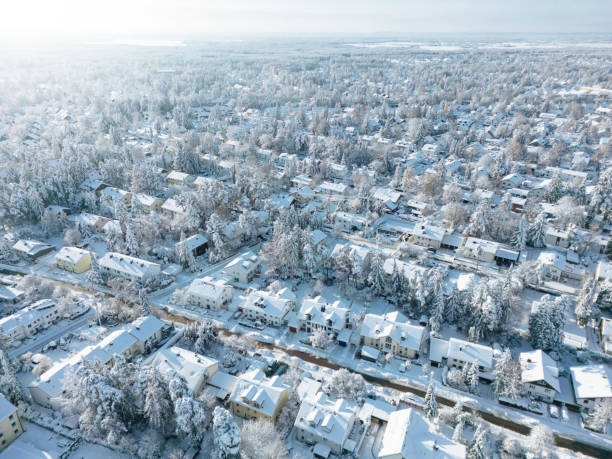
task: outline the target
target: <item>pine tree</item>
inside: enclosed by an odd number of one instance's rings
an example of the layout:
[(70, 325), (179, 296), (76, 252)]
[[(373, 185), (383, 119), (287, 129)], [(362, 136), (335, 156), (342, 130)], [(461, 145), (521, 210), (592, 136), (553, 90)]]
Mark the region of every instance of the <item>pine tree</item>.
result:
[(472, 442), (468, 448), (466, 457), (470, 459), (489, 459), (491, 456), (488, 433), (482, 422), (480, 423), (477, 428)]
[(373, 258), (372, 263), (370, 277), (370, 282), (372, 290), (375, 295), (382, 296), (386, 294), (387, 290), (387, 281), (386, 276), (384, 270), (384, 260), (382, 255), (378, 250)]
[(228, 411), (221, 407), (216, 407), (213, 414), (213, 423), (214, 445), (219, 458), (224, 459), (240, 458), (240, 445), (241, 443), (240, 432), (236, 424), (232, 419), (231, 415)]
[(400, 186), (401, 180), (401, 172), (400, 167), (398, 164), (395, 169), (393, 178), (390, 182), (389, 186), (393, 188), (397, 188)]
[(550, 203), (556, 203), (562, 196), (564, 192), (564, 187), (561, 176), (560, 171), (556, 170), (551, 178), (547, 189), (545, 195), (546, 200)]
[(429, 384), (426, 392), (425, 399), (425, 407), (424, 411), (426, 416), (431, 420), (438, 416), (438, 409), (437, 402), (435, 396), (435, 391), (433, 375), (431, 375)]
[(529, 321), (529, 338), (530, 342), (535, 349), (550, 350), (555, 350), (560, 348), (562, 343), (566, 319), (566, 311), (568, 299), (563, 296), (557, 298), (556, 300), (552, 300), (549, 296), (545, 296), (532, 310)]
[(478, 392), (479, 380), (479, 371), (477, 362), (466, 363), (467, 368), (467, 372), (466, 383), (471, 394), (475, 394)]
[(166, 384), (162, 376), (155, 367), (147, 371), (145, 394), (144, 414), (150, 425), (156, 430), (165, 435), (171, 431), (171, 427), (174, 415), (174, 407)]
[(460, 417), (458, 422), (454, 429), (452, 437), (452, 441), (457, 442), (455, 443), (463, 444), (465, 441), (464, 433), (465, 421), (463, 417)]
[(134, 232), (131, 224), (127, 224), (125, 238), (125, 247), (128, 254), (135, 256), (139, 255), (140, 249), (139, 244)]
[(22, 384), (18, 379), (14, 368), (10, 361), (8, 356), (4, 350), (0, 348), (0, 388), (2, 392), (10, 402), (16, 405), (21, 401), (25, 401), (29, 400), (29, 395), (25, 390)]
[(534, 222), (530, 225), (529, 230), (529, 237), (528, 237), (530, 245), (536, 248), (541, 248), (545, 246), (546, 231), (545, 222), (545, 215), (542, 211), (536, 218)]
[(521, 373), (520, 365), (513, 359), (509, 349), (506, 349), (496, 363), (495, 368), (495, 391), (498, 396), (503, 396), (515, 399), (520, 395), (521, 383), (520, 381)]
[(590, 277), (584, 281), (583, 286), (577, 298), (575, 311), (577, 318), (578, 325), (582, 327), (587, 326), (592, 317), (596, 314), (597, 309), (595, 302), (597, 298), (597, 282), (595, 277)]
[(520, 220), (517, 228), (514, 234), (513, 239), (513, 246), (519, 250), (523, 250), (525, 248), (528, 238), (528, 232), (527, 221), (525, 215), (523, 215)]

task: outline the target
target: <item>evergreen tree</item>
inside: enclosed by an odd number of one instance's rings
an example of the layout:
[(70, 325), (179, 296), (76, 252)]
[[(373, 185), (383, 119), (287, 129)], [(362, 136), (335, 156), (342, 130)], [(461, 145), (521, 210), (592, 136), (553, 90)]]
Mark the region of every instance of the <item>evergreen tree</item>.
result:
[(126, 228), (125, 241), (125, 246), (126, 250), (129, 255), (137, 256), (139, 254), (140, 250), (139, 244), (134, 232), (131, 224), (127, 224)]
[(466, 363), (467, 368), (466, 381), (470, 393), (475, 394), (478, 392), (479, 380), (479, 371), (478, 362)]
[(373, 258), (372, 263), (370, 275), (370, 284), (372, 288), (373, 293), (378, 296), (384, 296), (387, 291), (387, 280), (386, 275), (384, 271), (384, 259), (381, 253), (377, 251)]
[(426, 392), (425, 399), (425, 414), (430, 420), (436, 418), (438, 415), (438, 409), (437, 402), (435, 396), (435, 391), (433, 375), (431, 375), (429, 384)]
[(562, 343), (564, 330), (566, 319), (566, 310), (568, 299), (562, 296), (553, 301), (549, 296), (545, 296), (532, 310), (529, 321), (529, 340), (533, 347), (537, 349), (548, 350), (554, 350), (559, 349)]
[(513, 246), (519, 250), (523, 250), (525, 248), (528, 238), (528, 232), (527, 221), (525, 215), (523, 215), (520, 220), (516, 230), (513, 237)]
[(498, 396), (511, 397), (509, 398), (515, 399), (520, 395), (521, 385), (521, 369), (519, 363), (513, 359), (509, 349), (506, 349), (503, 353), (500, 359), (497, 360), (495, 367), (495, 391)]
[(231, 459), (240, 457), (240, 445), (241, 443), (240, 432), (230, 413), (222, 407), (216, 407), (213, 414), (213, 425), (214, 443), (217, 455), (221, 459)]
[(25, 401), (29, 400), (29, 395), (25, 390), (22, 384), (18, 379), (15, 371), (10, 361), (8, 356), (4, 350), (0, 348), (0, 390), (10, 402), (16, 405), (21, 401)]
[(529, 241), (530, 245), (536, 248), (541, 248), (545, 246), (546, 229), (545, 224), (545, 215), (542, 211), (536, 218), (529, 228)]
[(168, 389), (167, 385), (162, 376), (156, 368), (152, 368), (146, 372), (146, 382), (144, 412), (145, 416), (151, 426), (156, 430), (165, 435), (171, 431), (174, 414), (173, 404)]
[(474, 435), (473, 440), (466, 452), (467, 453), (466, 457), (469, 459), (489, 459), (491, 456), (488, 433), (482, 422), (478, 426)]
[(577, 318), (578, 325), (582, 327), (586, 327), (597, 311), (597, 307), (595, 303), (597, 299), (597, 281), (595, 277), (589, 277), (584, 281), (583, 286), (579, 294), (577, 299), (575, 311)]
[(550, 203), (556, 203), (562, 196), (564, 192), (564, 187), (561, 176), (560, 171), (556, 170), (553, 175), (546, 190), (545, 195), (546, 200)]

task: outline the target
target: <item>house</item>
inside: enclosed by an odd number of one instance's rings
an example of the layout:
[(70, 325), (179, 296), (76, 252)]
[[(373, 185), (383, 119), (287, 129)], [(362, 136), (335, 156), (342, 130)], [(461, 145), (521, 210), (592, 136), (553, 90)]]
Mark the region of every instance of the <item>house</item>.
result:
[(576, 402), (580, 408), (586, 411), (592, 410), (600, 400), (601, 401), (612, 398), (612, 370), (608, 364), (600, 364), (598, 365), (591, 365), (570, 367), (570, 374)]
[(127, 331), (139, 341), (140, 352), (143, 353), (152, 348), (160, 342), (161, 342), (163, 335), (164, 323), (156, 317), (152, 315), (146, 315), (148, 316), (143, 316), (136, 319), (127, 327)]
[(612, 262), (600, 260), (597, 265), (595, 275), (598, 281), (603, 282), (612, 282)]
[(247, 291), (247, 296), (241, 297), (238, 307), (238, 311), (247, 315), (249, 319), (259, 321), (269, 325), (277, 326), (281, 326), (285, 320), (285, 316), (295, 307), (295, 296), (288, 288), (284, 288), (275, 293), (258, 290)]
[(25, 296), (25, 292), (13, 286), (9, 285), (0, 285), (0, 304), (5, 303), (16, 303), (22, 300)]
[(310, 333), (317, 329), (322, 329), (329, 333), (337, 335), (344, 329), (350, 327), (349, 315), (349, 309), (341, 306), (340, 300), (330, 303), (320, 296), (318, 296), (313, 299), (304, 299), (301, 307), (298, 313), (299, 328), (303, 331)]
[(405, 203), (406, 207), (412, 214), (413, 215), (418, 217), (422, 217), (423, 213), (427, 207), (427, 204), (423, 202), (414, 200), (409, 200)]
[(355, 231), (362, 231), (365, 227), (366, 221), (365, 217), (358, 215), (340, 211), (334, 213), (333, 217), (334, 219), (334, 225), (340, 228), (340, 230), (347, 233), (351, 233)]
[(4, 395), (0, 393), (0, 452), (7, 448), (13, 441), (23, 433), (23, 428), (16, 407), (6, 399)]
[(612, 354), (612, 319), (603, 317), (600, 322), (600, 339), (601, 345), (604, 350), (607, 354)]
[(310, 177), (304, 174), (300, 174), (291, 179), (291, 185), (299, 189), (305, 187), (311, 188), (312, 189), (315, 185), (315, 180)]
[(112, 203), (122, 202), (126, 205), (130, 203), (132, 197), (132, 193), (118, 188), (109, 186), (102, 189), (101, 194), (101, 198), (106, 200)]
[(171, 218), (184, 218), (187, 214), (187, 210), (173, 198), (169, 198), (162, 204), (161, 208), (161, 212), (167, 216)]
[(557, 365), (550, 356), (541, 350), (536, 350), (529, 352), (524, 352), (520, 354), (519, 360), (521, 368), (521, 381), (530, 397), (542, 400), (548, 403), (552, 403), (557, 393), (561, 391), (559, 380), (559, 373)]
[(80, 184), (79, 188), (80, 190), (90, 192), (95, 192), (97, 193), (101, 191), (105, 188), (109, 186), (101, 180), (96, 178), (90, 177)]
[(134, 281), (143, 283), (154, 279), (158, 277), (161, 271), (161, 265), (151, 262), (119, 253), (111, 252), (107, 252), (98, 262), (101, 271), (111, 275), (125, 278)]
[(195, 186), (197, 190), (201, 190), (211, 186), (215, 186), (221, 184), (221, 181), (215, 178), (209, 177), (204, 177), (200, 176), (196, 178), (195, 179), (193, 183)]
[(68, 220), (72, 222), (82, 234), (85, 233), (96, 233), (101, 231), (104, 226), (108, 221), (108, 219), (104, 217), (98, 215), (87, 213), (79, 213), (79, 214), (68, 215)]
[(182, 244), (196, 257), (204, 254), (208, 247), (208, 239), (204, 236), (200, 234), (195, 234), (182, 241), (180, 241), (175, 244), (175, 248)]
[(142, 193), (135, 193), (132, 198), (132, 203), (136, 203), (139, 207), (140, 206), (147, 211), (150, 212), (159, 210), (163, 204), (163, 199)]
[(324, 246), (327, 240), (327, 235), (322, 231), (318, 229), (315, 229), (312, 233), (312, 249), (317, 250)]
[(418, 358), (422, 351), (427, 338), (427, 332), (425, 327), (409, 323), (407, 318), (397, 311), (382, 315), (366, 314), (361, 327), (361, 344), (378, 349), (386, 353), (391, 353), (403, 357), (413, 359)]
[(559, 280), (564, 277), (578, 280), (582, 279), (585, 274), (585, 269), (581, 266), (572, 263), (568, 263), (565, 255), (555, 251), (543, 251), (539, 253), (537, 260), (540, 265), (546, 268), (547, 276), (555, 280)]
[(89, 251), (74, 247), (64, 247), (55, 255), (54, 262), (54, 267), (79, 274), (91, 269), (91, 255)]
[(477, 363), (481, 377), (488, 377), (493, 369), (493, 350), (491, 347), (458, 339), (451, 337), (448, 341), (448, 347), (446, 357), (448, 367), (461, 369), (465, 366), (463, 365)]
[(490, 263), (495, 262), (499, 265), (508, 265), (517, 262), (520, 255), (518, 251), (509, 248), (499, 243), (482, 239), (472, 237), (468, 237), (465, 241), (464, 245), (460, 249), (460, 254), (477, 260)]
[(144, 344), (126, 330), (116, 330), (103, 339), (98, 345), (97, 347), (111, 356), (120, 355), (126, 359), (130, 359), (136, 355), (141, 353)]
[(10, 342), (21, 340), (34, 334), (40, 330), (48, 327), (60, 318), (58, 308), (55, 302), (49, 299), (43, 299), (0, 319), (0, 331), (5, 338)]
[(401, 193), (388, 187), (381, 187), (379, 188), (375, 188), (372, 194), (372, 198), (382, 203), (388, 210), (393, 211), (397, 209), (402, 195)]
[(249, 251), (240, 255), (227, 264), (223, 272), (225, 274), (229, 276), (233, 281), (245, 284), (250, 283), (258, 273), (260, 268), (260, 263), (258, 257), (254, 253)]
[(339, 183), (324, 181), (318, 185), (315, 191), (320, 194), (325, 194), (339, 196), (343, 196), (348, 195), (349, 189), (348, 185), (343, 183)]
[(445, 228), (433, 225), (427, 221), (423, 221), (415, 224), (410, 241), (417, 245), (437, 249), (441, 247), (444, 237), (446, 231)]
[(349, 436), (357, 419), (359, 406), (345, 399), (334, 399), (323, 392), (319, 392), (313, 396), (307, 396), (301, 403), (294, 425), (296, 438), (301, 441), (310, 444), (316, 444), (315, 449), (320, 457), (328, 457), (330, 452), (341, 456), (345, 451), (353, 454), (355, 444), (349, 440)]
[(260, 369), (251, 369), (238, 378), (232, 392), (230, 399), (230, 405), (232, 413), (237, 416), (247, 419), (252, 419), (257, 418), (275, 422), (281, 410), (288, 400), (288, 390), (278, 375), (268, 379)]
[(41, 257), (55, 250), (55, 247), (51, 245), (34, 240), (22, 240), (17, 241), (12, 247), (13, 251), (14, 251), (20, 256), (27, 258), (31, 260), (36, 260)]
[(561, 230), (548, 226), (547, 226), (545, 230), (545, 244), (550, 247), (568, 248), (570, 243), (570, 231)]
[(204, 356), (176, 346), (169, 348), (165, 348), (158, 351), (152, 361), (151, 366), (157, 368), (163, 376), (170, 377), (176, 374), (183, 378), (191, 392), (196, 396), (201, 392), (202, 388), (218, 371), (218, 361), (214, 359)]
[(381, 442), (377, 457), (381, 459), (408, 459), (415, 458), (434, 459), (438, 458), (453, 459), (462, 459), (466, 457), (466, 447), (439, 434), (437, 428), (430, 424), (413, 407), (395, 411), (391, 413)]
[(233, 294), (233, 289), (226, 279), (216, 279), (208, 276), (200, 279), (194, 279), (187, 290), (187, 302), (198, 305), (203, 308), (210, 309), (226, 309), (226, 305), (232, 300)]
[(189, 186), (193, 184), (195, 180), (195, 177), (189, 174), (183, 172), (177, 171), (171, 171), (166, 177), (167, 182), (171, 185), (180, 186)]
[(312, 188), (308, 187), (303, 187), (299, 188), (291, 190), (291, 195), (295, 200), (299, 204), (305, 204), (309, 202), (314, 199), (316, 194)]

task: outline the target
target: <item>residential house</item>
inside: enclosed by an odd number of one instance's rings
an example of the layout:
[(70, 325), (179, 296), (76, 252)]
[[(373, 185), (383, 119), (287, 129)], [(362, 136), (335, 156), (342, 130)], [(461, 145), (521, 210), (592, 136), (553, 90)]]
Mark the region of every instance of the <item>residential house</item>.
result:
[(461, 369), (465, 366), (463, 365), (477, 363), (481, 377), (488, 377), (491, 373), (494, 367), (493, 360), (493, 350), (491, 347), (454, 338), (449, 338), (446, 359), (448, 367)]
[(143, 353), (151, 349), (156, 345), (161, 342), (163, 335), (163, 331), (165, 324), (155, 316), (148, 314), (150, 315), (140, 317), (136, 319), (127, 327), (127, 331), (139, 341), (140, 352)]
[(13, 441), (23, 433), (23, 428), (16, 407), (6, 399), (4, 395), (0, 393), (0, 452), (7, 448)]
[(252, 320), (257, 320), (269, 325), (277, 326), (281, 326), (285, 320), (286, 315), (295, 307), (295, 296), (288, 288), (284, 288), (275, 293), (265, 291), (255, 290), (247, 291), (247, 295), (242, 297), (238, 306), (238, 311), (247, 315)]
[(597, 265), (595, 275), (598, 281), (603, 282), (612, 282), (612, 262), (600, 260)]
[(229, 401), (232, 413), (237, 416), (247, 419), (263, 419), (271, 422), (275, 422), (281, 410), (288, 400), (288, 390), (278, 375), (268, 379), (260, 369), (251, 369), (239, 377), (236, 382)]
[(452, 459), (464, 459), (466, 455), (466, 447), (443, 436), (438, 432), (438, 428), (427, 422), (422, 415), (412, 408), (408, 408), (395, 411), (391, 413), (381, 442), (377, 457), (383, 459), (439, 458)]
[(308, 187), (303, 187), (299, 188), (291, 190), (291, 195), (295, 200), (299, 204), (305, 204), (309, 202), (315, 198), (316, 194), (312, 188)]
[(128, 360), (136, 355), (141, 353), (143, 348), (144, 343), (140, 342), (136, 337), (131, 334), (126, 330), (116, 330), (107, 336), (98, 344), (98, 348), (105, 352), (111, 356), (119, 355)]
[(398, 207), (402, 194), (395, 190), (388, 187), (380, 187), (374, 189), (372, 193), (372, 198), (382, 203), (387, 209), (391, 211), (395, 211)]
[(520, 253), (503, 245), (496, 242), (486, 240), (472, 237), (468, 237), (465, 241), (463, 247), (460, 248), (460, 254), (483, 262), (495, 262), (498, 264), (506, 264), (517, 263)]
[(96, 233), (101, 232), (104, 225), (108, 222), (107, 218), (98, 215), (87, 213), (79, 213), (79, 214), (68, 215), (68, 220), (72, 222), (79, 230), (83, 234), (92, 233)]
[(608, 364), (601, 364), (597, 365), (592, 365), (569, 367), (575, 400), (579, 407), (586, 411), (592, 410), (598, 402), (612, 398), (612, 370)]
[(171, 185), (180, 186), (190, 186), (195, 182), (195, 177), (189, 174), (183, 172), (177, 171), (171, 171), (166, 177), (167, 182)]
[(423, 349), (427, 339), (427, 331), (425, 327), (410, 323), (406, 317), (396, 310), (395, 312), (384, 314), (385, 315), (366, 314), (361, 327), (361, 342), (364, 346), (368, 346), (389, 353), (403, 357), (413, 359), (418, 358)]
[(22, 300), (25, 296), (25, 292), (13, 286), (9, 285), (0, 285), (0, 305), (3, 303), (16, 303)]
[(132, 197), (132, 193), (115, 187), (108, 186), (101, 190), (101, 198), (106, 200), (112, 203), (122, 202), (126, 205), (130, 203)]
[(218, 371), (218, 361), (214, 359), (204, 356), (176, 346), (169, 348), (160, 349), (155, 355), (150, 366), (157, 368), (161, 374), (167, 377), (171, 377), (176, 374), (183, 378), (191, 392), (196, 396), (201, 392), (202, 388)]
[(43, 299), (0, 319), (0, 331), (5, 338), (10, 342), (21, 340), (34, 334), (40, 330), (48, 327), (60, 318), (58, 308), (55, 302), (49, 299)]
[(312, 246), (313, 250), (317, 250), (324, 246), (326, 241), (327, 241), (327, 235), (322, 231), (318, 229), (315, 229), (312, 233)]
[(136, 201), (135, 202), (144, 209), (149, 212), (158, 211), (162, 206), (164, 201), (160, 198), (152, 196), (142, 193), (135, 193), (132, 198), (132, 202)]
[(173, 198), (169, 198), (162, 204), (161, 208), (161, 212), (167, 216), (171, 218), (184, 218), (187, 214), (187, 210)]
[(563, 230), (559, 230), (553, 227), (547, 226), (545, 232), (545, 244), (550, 247), (568, 248), (570, 243), (570, 232)]
[(301, 403), (294, 425), (296, 438), (301, 441), (310, 444), (314, 444), (319, 457), (327, 457), (331, 451), (339, 456), (345, 452), (354, 453), (355, 444), (348, 438), (357, 419), (359, 409), (356, 404), (344, 399), (335, 399), (322, 392), (318, 392), (315, 396), (309, 395)]
[(101, 271), (111, 275), (125, 278), (137, 282), (143, 283), (154, 279), (158, 277), (161, 271), (161, 265), (151, 262), (119, 253), (112, 252), (108, 252), (99, 260), (98, 264)]
[(301, 174), (296, 176), (291, 179), (291, 185), (299, 189), (302, 188), (307, 187), (312, 189), (315, 185), (315, 180), (310, 177), (304, 174)]
[(559, 280), (563, 278), (569, 278), (579, 280), (583, 278), (585, 274), (585, 270), (584, 267), (571, 263), (567, 263), (566, 255), (555, 251), (543, 251), (539, 253), (537, 260), (540, 265), (545, 267), (549, 277), (555, 280)]
[(17, 241), (11, 248), (20, 256), (27, 258), (31, 260), (36, 260), (41, 257), (55, 250), (55, 247), (51, 245), (34, 240), (22, 240)]
[(208, 247), (208, 239), (204, 236), (198, 233), (191, 236), (187, 238), (183, 241), (180, 241), (175, 244), (175, 248), (182, 244), (196, 257), (204, 254)]
[(250, 283), (258, 273), (260, 268), (260, 263), (258, 257), (254, 253), (249, 251), (235, 258), (229, 263), (228, 263), (223, 271), (223, 273), (229, 276), (233, 281), (245, 284)]
[(89, 251), (75, 247), (64, 247), (55, 255), (54, 262), (54, 266), (57, 268), (76, 273), (77, 274), (83, 273), (91, 268), (91, 255)]
[(536, 350), (529, 352), (524, 352), (520, 354), (519, 360), (521, 368), (521, 381), (530, 397), (542, 400), (548, 403), (552, 403), (557, 393), (561, 391), (559, 380), (559, 372), (556, 364), (549, 355), (541, 350)]
[(330, 195), (343, 196), (348, 195), (349, 192), (349, 188), (347, 184), (325, 181), (324, 181), (318, 185), (315, 190), (317, 193)]
[(337, 336), (343, 329), (350, 328), (350, 312), (348, 308), (342, 307), (340, 300), (330, 303), (320, 296), (310, 299), (304, 299), (301, 307), (298, 313), (299, 328), (303, 331), (310, 333), (318, 329), (323, 329), (327, 334), (332, 333)]
[(445, 232), (445, 228), (434, 225), (427, 221), (422, 221), (414, 225), (410, 241), (417, 245), (430, 248), (439, 249), (444, 239)]
[(603, 317), (600, 322), (599, 330), (600, 332), (600, 338), (601, 346), (607, 354), (612, 354), (612, 319)]
[(187, 302), (198, 305), (203, 308), (210, 309), (226, 309), (228, 303), (232, 300), (233, 294), (233, 289), (226, 279), (216, 279), (208, 276), (200, 279), (194, 279), (187, 290)]
[(340, 228), (340, 230), (347, 233), (351, 233), (355, 231), (360, 231), (365, 228), (366, 220), (363, 216), (346, 212), (338, 211), (333, 214), (334, 221), (334, 225)]

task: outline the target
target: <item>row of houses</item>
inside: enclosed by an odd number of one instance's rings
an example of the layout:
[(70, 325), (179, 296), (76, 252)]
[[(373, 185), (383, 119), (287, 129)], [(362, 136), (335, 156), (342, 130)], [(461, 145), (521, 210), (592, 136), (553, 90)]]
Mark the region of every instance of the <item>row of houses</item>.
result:
[(39, 331), (47, 328), (61, 318), (58, 306), (53, 300), (48, 299), (44, 299), (38, 301), (11, 314), (0, 319), (0, 332), (5, 339), (10, 343), (24, 339), (33, 335)]

